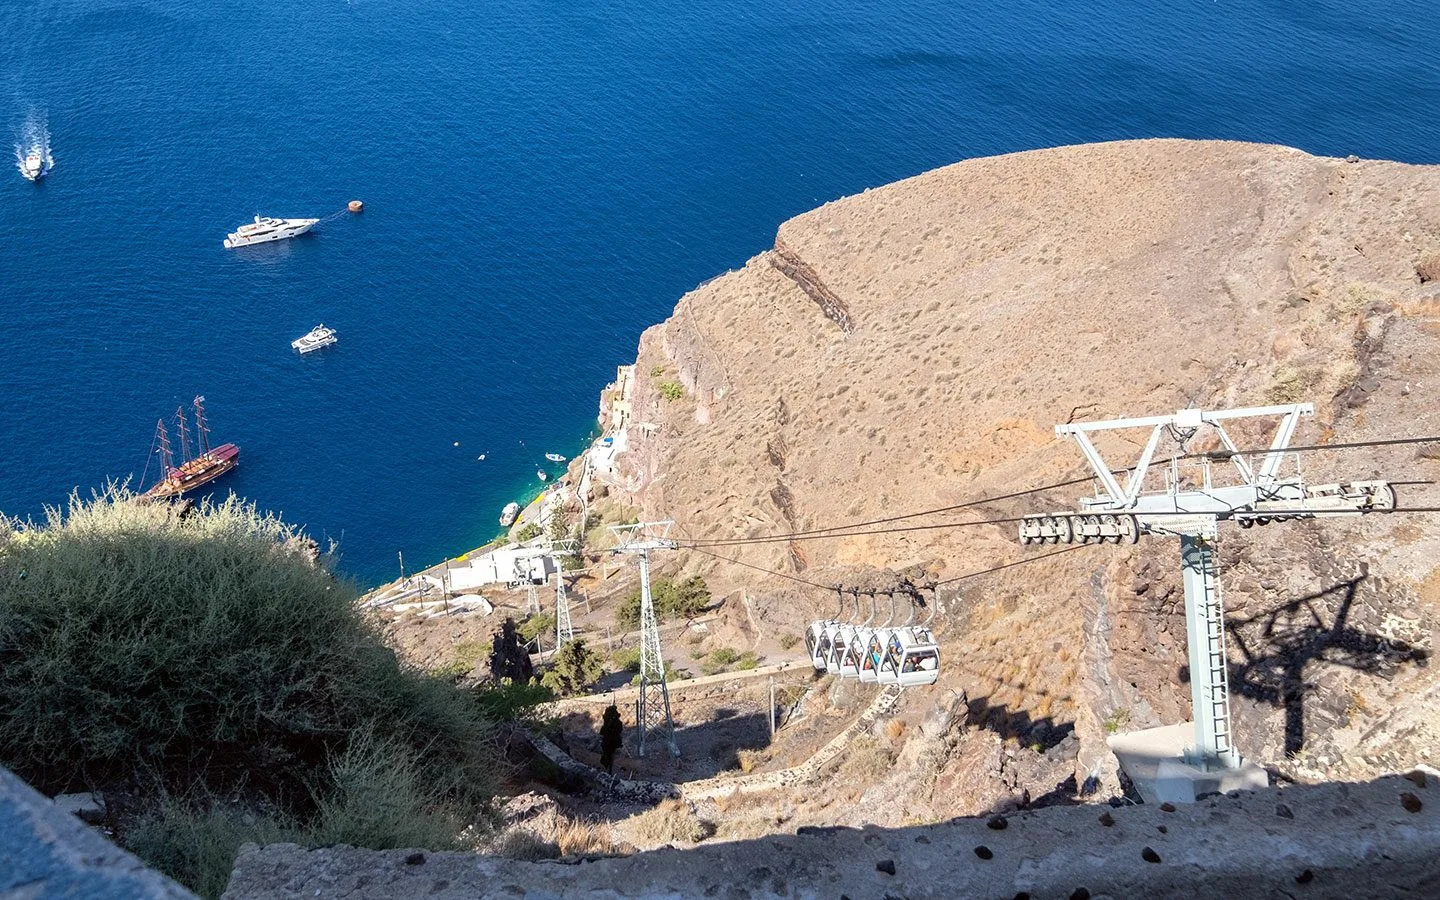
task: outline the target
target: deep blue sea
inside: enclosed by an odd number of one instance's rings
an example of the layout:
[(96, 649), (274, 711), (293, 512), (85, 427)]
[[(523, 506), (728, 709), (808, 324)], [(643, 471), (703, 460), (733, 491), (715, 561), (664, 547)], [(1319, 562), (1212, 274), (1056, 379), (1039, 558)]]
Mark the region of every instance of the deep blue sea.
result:
[[(1440, 18), (1433, 0), (1054, 0), (875, 2), (856, 0), (605, 0), (294, 0), (285, 3), (160, 0), (0, 0), (0, 115), (14, 140), (43, 119), (56, 167), (40, 186), (0, 167), (0, 511), (19, 516), (143, 469), (156, 420), (203, 392), (215, 438), (242, 446), (241, 468), (221, 484), (340, 544), (345, 570), (366, 582), (393, 577), (398, 549), (412, 566), (439, 561), (493, 536), (500, 506), (534, 492), (543, 452), (577, 453), (592, 427), (600, 389), (685, 290), (769, 247), (779, 222), (828, 200), (968, 157), (1078, 142), (1145, 136), (1216, 137), (1285, 143), (1318, 153), (1440, 163)], [(358, 198), (368, 207), (298, 240), (227, 252), (221, 238), (254, 215), (323, 216)], [(288, 344), (320, 321), (339, 330), (339, 345), (303, 359)]]

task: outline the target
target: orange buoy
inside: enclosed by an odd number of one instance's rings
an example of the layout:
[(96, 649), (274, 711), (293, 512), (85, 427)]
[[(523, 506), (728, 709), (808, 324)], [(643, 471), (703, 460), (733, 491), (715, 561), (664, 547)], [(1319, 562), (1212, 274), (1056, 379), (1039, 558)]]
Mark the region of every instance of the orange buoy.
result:
[(353, 200), (348, 203), (348, 210), (352, 213), (359, 213), (364, 209), (364, 204), (359, 200)]

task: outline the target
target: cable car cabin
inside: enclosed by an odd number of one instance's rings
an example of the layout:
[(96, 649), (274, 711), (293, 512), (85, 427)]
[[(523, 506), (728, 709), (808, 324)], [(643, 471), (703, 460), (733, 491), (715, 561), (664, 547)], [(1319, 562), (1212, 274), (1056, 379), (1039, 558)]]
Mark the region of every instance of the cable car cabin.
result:
[(874, 683), (880, 680), (879, 676), (885, 653), (885, 643), (890, 629), (875, 629), (871, 634), (867, 643), (867, 649), (861, 670), (861, 676), (862, 681)]
[(938, 647), (929, 631), (923, 628), (917, 628), (907, 633), (902, 630), (891, 643), (889, 650), (894, 651), (898, 648), (898, 669), (896, 683), (903, 687), (917, 686), (934, 684), (938, 677), (940, 659)]
[(851, 678), (861, 678), (862, 658), (866, 656), (864, 630), (857, 630), (847, 643), (840, 665), (840, 676)]
[(871, 643), (876, 640), (874, 629), (868, 629), (856, 636), (860, 643), (860, 665), (858, 675), (860, 681), (867, 683), (874, 683), (878, 680), (874, 659), (871, 652)]
[(811, 622), (806, 634), (807, 649), (811, 658), (812, 666), (819, 672), (827, 671), (827, 661), (831, 647), (831, 642), (827, 632), (828, 623), (820, 621)]
[(883, 636), (885, 641), (877, 667), (877, 680), (880, 684), (891, 685), (896, 685), (900, 683), (899, 673), (904, 651), (904, 646), (901, 637), (905, 629), (890, 629), (888, 635)]
[(833, 624), (828, 628), (826, 634), (829, 640), (829, 652), (826, 662), (826, 668), (829, 673), (838, 675), (841, 671), (840, 665), (845, 649), (854, 630), (854, 626)]

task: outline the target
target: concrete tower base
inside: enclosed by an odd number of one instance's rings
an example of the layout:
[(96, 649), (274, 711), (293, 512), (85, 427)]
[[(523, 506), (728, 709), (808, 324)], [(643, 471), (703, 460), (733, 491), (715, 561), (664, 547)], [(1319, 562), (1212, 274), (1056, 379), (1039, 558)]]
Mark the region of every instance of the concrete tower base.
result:
[(1268, 787), (1268, 776), (1265, 770), (1250, 761), (1242, 761), (1239, 768), (1205, 771), (1185, 762), (1185, 752), (1194, 745), (1194, 726), (1190, 722), (1114, 735), (1106, 741), (1117, 757), (1121, 767), (1147, 803), (1193, 803), (1197, 795), (1219, 791), (1262, 789)]

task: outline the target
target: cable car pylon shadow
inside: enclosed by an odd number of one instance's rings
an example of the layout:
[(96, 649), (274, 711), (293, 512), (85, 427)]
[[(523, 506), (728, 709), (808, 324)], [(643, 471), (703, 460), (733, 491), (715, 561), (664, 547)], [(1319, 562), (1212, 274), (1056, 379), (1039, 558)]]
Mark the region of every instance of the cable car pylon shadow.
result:
[[(1369, 576), (1364, 566), (1361, 575), (1318, 592), (1283, 603), (1257, 615), (1227, 620), (1227, 630), (1245, 662), (1231, 664), (1231, 680), (1241, 696), (1281, 707), (1284, 711), (1284, 753), (1289, 758), (1303, 750), (1306, 736), (1305, 705), (1307, 696), (1317, 689), (1306, 677), (1306, 669), (1315, 664), (1337, 665), (1368, 674), (1389, 678), (1406, 662), (1425, 666), (1431, 653), (1406, 641), (1362, 631), (1349, 624), (1358, 595)], [(1182, 669), (1182, 679), (1189, 675)]]

